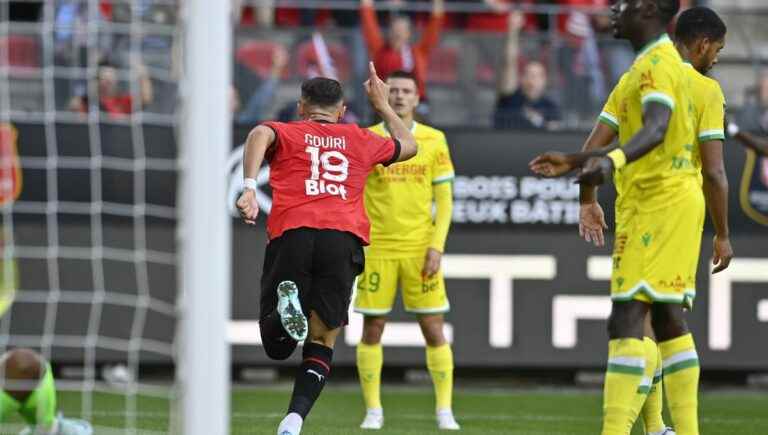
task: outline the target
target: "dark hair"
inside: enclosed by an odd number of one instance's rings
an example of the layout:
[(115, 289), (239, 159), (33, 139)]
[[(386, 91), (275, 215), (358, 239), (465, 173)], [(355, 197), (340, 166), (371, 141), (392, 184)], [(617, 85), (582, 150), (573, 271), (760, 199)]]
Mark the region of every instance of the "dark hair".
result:
[(418, 83), (415, 75), (411, 72), (406, 71), (402, 70), (397, 70), (391, 73), (390, 73), (387, 79), (395, 78), (404, 79), (409, 79), (413, 81), (414, 83), (418, 85)]
[(343, 92), (341, 84), (337, 80), (321, 77), (316, 77), (303, 82), (301, 88), (301, 97), (310, 105), (322, 107), (331, 107), (336, 105), (343, 100)]
[(672, 21), (679, 11), (680, 7), (680, 0), (655, 0), (659, 11), (659, 18), (662, 22), (662, 24), (667, 25)]
[(725, 24), (715, 11), (706, 7), (694, 7), (683, 12), (678, 19), (675, 32), (675, 38), (685, 43), (689, 43), (701, 38), (707, 38), (712, 41), (718, 41), (724, 38), (728, 29)]

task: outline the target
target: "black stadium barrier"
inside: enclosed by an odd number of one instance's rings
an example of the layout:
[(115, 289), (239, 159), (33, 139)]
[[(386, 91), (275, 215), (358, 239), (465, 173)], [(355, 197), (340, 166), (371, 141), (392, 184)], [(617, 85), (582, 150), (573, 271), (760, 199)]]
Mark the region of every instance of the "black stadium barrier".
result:
[[(610, 248), (594, 248), (577, 237), (578, 189), (571, 178), (544, 180), (530, 174), (526, 165), (536, 153), (546, 150), (577, 150), (586, 133), (499, 132), (482, 130), (448, 130), (448, 136), (456, 171), (454, 215), (445, 258), (445, 270), (452, 310), (446, 317), (458, 367), (511, 367), (586, 368), (603, 366), (606, 356), (605, 318), (611, 306), (607, 297), (610, 272)], [(731, 185), (730, 212), (732, 240), (737, 257), (730, 269), (714, 278), (709, 274), (712, 228), (706, 227), (697, 283), (698, 295), (690, 319), (704, 368), (751, 371), (768, 368), (768, 348), (754, 344), (768, 342), (768, 229), (765, 224), (768, 165), (758, 159), (747, 160), (745, 151), (732, 141), (726, 146), (726, 164)], [(255, 228), (234, 221), (233, 258), (234, 287), (231, 332), (235, 364), (271, 364), (259, 346), (257, 329), (259, 280), (265, 242), (263, 214)], [(134, 199), (134, 176), (146, 175), (146, 203), (163, 207), (175, 206), (176, 171), (149, 166), (140, 172), (101, 168), (102, 200), (131, 206)], [(417, 324), (401, 310), (399, 299), (384, 336), (387, 365), (422, 365), (424, 356)], [(14, 234), (17, 245), (44, 246), (48, 239), (44, 216), (23, 211), (23, 207), (14, 211)], [(88, 202), (92, 200), (89, 170), (57, 170), (59, 201)], [(59, 156), (91, 157), (88, 126), (63, 124), (55, 126)], [(127, 159), (134, 159), (130, 126), (101, 125), (101, 154)], [(147, 158), (174, 159), (178, 152), (173, 129), (147, 125), (143, 130)], [(58, 213), (60, 243), (90, 247), (91, 220), (85, 215)], [(22, 163), (46, 156), (46, 131), (38, 124), (16, 124)], [(175, 251), (175, 220), (161, 217), (146, 217), (148, 249), (165, 252)], [(104, 246), (132, 248), (133, 217), (104, 214)], [(174, 304), (176, 277), (173, 265), (148, 264), (150, 291), (156, 297)], [(86, 291), (93, 288), (89, 261), (59, 260), (62, 287)], [(135, 312), (129, 306), (105, 307), (99, 334), (118, 337), (127, 335)], [(47, 170), (24, 164), (24, 188), (19, 204), (47, 201)], [(47, 262), (20, 256), (21, 289), (41, 289), (49, 285)], [(29, 320), (45, 312), (38, 304), (21, 303), (13, 307), (11, 334), (40, 334), (43, 327)], [(57, 334), (83, 334), (87, 325), (88, 307), (60, 307), (56, 325)], [(135, 294), (134, 271), (130, 265), (104, 261), (106, 287)], [(352, 315), (350, 325), (339, 340), (334, 359), (341, 365), (354, 365), (354, 345), (361, 328), (361, 316)], [(165, 316), (148, 316), (144, 337), (170, 343), (174, 333), (173, 322)], [(233, 202), (238, 180), (238, 148), (248, 131), (236, 128), (230, 173), (233, 188), (229, 200)], [(611, 187), (603, 188), (600, 196), (610, 226), (613, 220)], [(79, 360), (83, 354), (76, 349), (53, 349), (58, 361)], [(98, 361), (120, 360), (122, 353), (107, 349), (97, 352)], [(164, 361), (163, 357), (147, 352), (145, 361)], [(263, 205), (269, 204), (269, 188), (263, 185)]]

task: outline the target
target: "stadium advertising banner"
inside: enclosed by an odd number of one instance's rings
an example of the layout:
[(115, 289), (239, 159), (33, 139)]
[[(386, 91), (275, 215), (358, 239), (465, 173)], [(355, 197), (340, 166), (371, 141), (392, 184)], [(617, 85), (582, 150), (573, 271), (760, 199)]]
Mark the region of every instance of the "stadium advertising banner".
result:
[[(443, 263), (451, 305), (445, 332), (454, 345), (456, 365), (460, 367), (524, 367), (583, 368), (604, 366), (607, 351), (605, 321), (610, 311), (608, 292), (611, 269), (610, 248), (592, 248), (578, 237), (578, 189), (571, 178), (547, 180), (531, 176), (526, 164), (541, 150), (577, 150), (586, 133), (535, 133), (451, 130), (447, 133), (456, 170), (453, 223)], [(731, 182), (731, 217), (732, 239), (737, 258), (724, 273), (710, 276), (711, 230), (705, 232), (697, 284), (698, 295), (690, 317), (704, 369), (764, 370), (768, 363), (768, 349), (753, 344), (768, 342), (768, 228), (746, 215), (740, 208), (738, 182), (744, 169), (745, 152), (735, 144), (727, 144), (727, 168)], [(260, 347), (257, 321), (259, 286), (266, 237), (262, 217), (255, 228), (234, 222), (233, 257), (234, 291), (230, 332), (235, 364), (271, 364)], [(424, 360), (423, 340), (414, 318), (404, 313), (399, 300), (384, 333), (386, 365), (423, 366)], [(46, 173), (29, 164), (46, 155), (44, 135), (39, 125), (17, 125), (25, 184), (19, 205), (45, 200), (50, 188), (45, 181)], [(176, 234), (173, 219), (146, 218), (149, 247), (154, 251), (174, 252)], [(129, 205), (136, 198), (134, 184), (122, 182), (137, 174), (104, 172), (103, 198)], [(356, 344), (362, 331), (362, 317), (351, 313), (349, 326), (339, 339), (334, 360), (343, 365), (354, 365)], [(152, 264), (149, 270), (149, 288), (157, 298), (173, 302), (176, 281), (173, 266)], [(144, 130), (146, 150), (154, 158), (173, 158), (177, 153), (171, 129), (152, 127)], [(21, 289), (38, 289), (48, 285), (49, 263), (20, 255)], [(66, 195), (69, 201), (90, 201), (90, 187), (81, 173), (58, 172), (59, 195)], [(44, 243), (37, 234), (44, 220), (23, 212), (23, 207), (14, 214), (16, 243)], [(132, 244), (128, 220), (112, 217), (103, 221), (105, 244)], [(241, 176), (239, 165), (242, 142), (248, 130), (237, 130), (229, 170), (233, 181), (229, 199), (235, 199)], [(102, 334), (108, 335), (129, 329), (134, 312), (116, 312), (102, 318)], [(149, 317), (144, 332), (154, 340), (171, 341), (174, 327), (166, 319)], [(65, 125), (70, 151), (88, 154), (88, 127)], [(114, 153), (124, 152), (119, 144), (131, 139), (121, 125), (102, 129), (102, 142)], [(165, 189), (147, 187), (146, 200), (157, 213), (174, 205), (175, 197)], [(147, 186), (175, 186), (176, 174), (157, 165), (146, 169)], [(80, 233), (88, 241), (92, 230), (91, 219), (62, 218), (71, 236)], [(136, 283), (118, 280), (127, 272), (109, 263), (104, 271), (106, 283), (120, 282), (129, 293)], [(265, 211), (271, 205), (267, 169), (260, 174), (259, 202)], [(61, 314), (56, 324), (68, 332), (82, 326), (76, 317)], [(613, 195), (607, 187), (600, 194), (611, 227)], [(26, 304), (14, 308), (13, 319), (39, 312), (39, 308)], [(28, 327), (13, 322), (10, 333), (29, 334)], [(67, 279), (61, 282), (93, 289), (89, 274), (85, 283)], [(106, 352), (97, 356), (106, 360), (120, 357)], [(61, 359), (77, 357), (61, 351)]]

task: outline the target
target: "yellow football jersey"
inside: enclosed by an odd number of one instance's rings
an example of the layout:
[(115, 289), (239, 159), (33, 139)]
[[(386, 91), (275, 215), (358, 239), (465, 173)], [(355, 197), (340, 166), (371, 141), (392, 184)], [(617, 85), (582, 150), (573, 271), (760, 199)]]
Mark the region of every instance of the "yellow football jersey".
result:
[(639, 53), (633, 65), (613, 90), (599, 119), (618, 130), (620, 146), (624, 146), (643, 126), (643, 105), (649, 102), (657, 102), (668, 106), (673, 110), (664, 141), (642, 158), (615, 172), (614, 179), (618, 195), (616, 208), (664, 208), (692, 189), (698, 189), (698, 169), (693, 164), (695, 142), (694, 125), (695, 111), (690, 92), (692, 80), (670, 38), (666, 34), (651, 43)]
[(693, 166), (701, 170), (702, 165), (699, 144), (714, 140), (725, 140), (724, 121), (726, 102), (721, 87), (717, 81), (700, 73), (689, 63), (685, 63), (686, 70), (692, 81), (691, 95), (696, 114), (695, 122), (696, 144), (693, 155)]
[[(413, 159), (386, 167), (378, 164), (368, 177), (365, 189), (365, 204), (367, 213), (371, 222), (371, 243), (366, 252), (366, 256), (380, 258), (396, 258), (419, 257), (424, 255), (433, 235), (434, 230), (433, 217), (433, 185), (452, 181), (454, 177), (454, 170), (444, 133), (426, 125), (414, 122), (412, 132), (419, 147), (419, 152)], [(373, 132), (386, 137), (390, 136), (384, 125), (381, 123), (369, 128)]]

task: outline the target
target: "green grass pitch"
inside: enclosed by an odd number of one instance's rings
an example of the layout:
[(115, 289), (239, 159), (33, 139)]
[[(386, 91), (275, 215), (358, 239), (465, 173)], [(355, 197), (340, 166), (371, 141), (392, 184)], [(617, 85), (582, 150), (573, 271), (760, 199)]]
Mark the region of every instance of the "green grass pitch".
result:
[[(599, 435), (601, 399), (599, 391), (566, 390), (561, 392), (552, 389), (524, 391), (467, 389), (457, 391), (454, 400), (455, 413), (462, 427), (461, 434), (552, 435)], [(701, 433), (708, 435), (756, 435), (768, 433), (768, 396), (754, 392), (729, 392), (703, 392), (700, 402)], [(288, 402), (290, 393), (288, 387), (272, 388), (236, 388), (232, 397), (232, 434), (274, 434)], [(443, 433), (435, 429), (432, 392), (427, 388), (385, 388), (383, 392), (383, 402), (385, 409), (385, 429), (374, 433), (411, 435)], [(363, 416), (364, 410), (359, 392), (353, 385), (327, 387), (304, 426), (303, 435), (318, 435), (370, 434), (357, 428)], [(124, 428), (125, 414), (122, 396), (110, 394), (97, 394), (94, 398), (93, 424), (102, 428)], [(154, 434), (161, 433), (168, 427), (168, 402), (162, 399), (142, 398), (139, 402), (138, 420), (140, 428)], [(68, 415), (79, 415), (80, 395), (76, 393), (61, 393), (60, 408)], [(124, 433), (103, 429), (95, 433)], [(632, 435), (643, 434), (637, 426)]]

